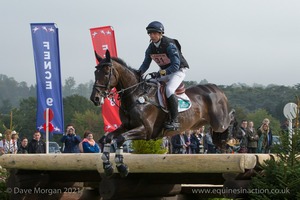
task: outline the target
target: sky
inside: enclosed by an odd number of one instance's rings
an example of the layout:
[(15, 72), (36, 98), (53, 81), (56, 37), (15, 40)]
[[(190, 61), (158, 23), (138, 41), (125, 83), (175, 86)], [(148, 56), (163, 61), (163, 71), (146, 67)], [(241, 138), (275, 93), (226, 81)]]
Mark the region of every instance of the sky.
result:
[[(78, 0), (25, 0), (1, 0), (0, 14), (1, 30), (0, 45), (0, 73), (12, 77), (18, 82), (25, 81), (30, 85), (36, 83), (30, 23), (56, 23), (59, 30), (59, 37), (62, 81), (69, 77), (74, 77), (77, 84), (86, 83), (94, 79), (93, 73), (95, 65), (95, 61), (89, 28), (105, 26), (112, 26), (115, 32), (118, 54), (125, 62), (133, 68), (139, 68), (144, 58), (145, 51), (149, 43), (149, 37), (146, 32), (145, 27), (152, 21), (159, 21), (164, 24), (166, 36), (178, 39), (182, 47), (183, 54), (189, 64), (190, 68), (187, 72), (185, 80), (199, 82), (205, 79), (209, 82), (219, 85), (246, 84), (251, 86), (257, 84), (266, 86), (270, 84), (292, 86), (300, 83), (300, 0), (294, 0), (153, 0), (149, 1), (137, 0), (90, 0), (86, 1)], [(156, 71), (160, 68), (156, 64), (152, 64), (148, 72)]]

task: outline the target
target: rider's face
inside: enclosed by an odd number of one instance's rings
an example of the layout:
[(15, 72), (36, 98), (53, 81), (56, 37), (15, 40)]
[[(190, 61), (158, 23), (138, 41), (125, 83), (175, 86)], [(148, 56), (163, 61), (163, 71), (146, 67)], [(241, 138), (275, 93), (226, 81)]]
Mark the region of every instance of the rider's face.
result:
[(153, 33), (149, 33), (150, 38), (152, 42), (156, 43), (157, 41), (158, 43), (161, 38), (162, 34), (158, 32), (151, 32)]

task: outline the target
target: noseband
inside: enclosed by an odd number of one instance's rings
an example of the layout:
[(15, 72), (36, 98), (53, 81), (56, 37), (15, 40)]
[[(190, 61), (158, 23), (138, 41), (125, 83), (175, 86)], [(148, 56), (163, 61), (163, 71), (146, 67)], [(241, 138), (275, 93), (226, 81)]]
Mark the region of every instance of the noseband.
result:
[[(109, 92), (108, 88), (109, 89), (112, 73), (112, 66), (110, 66), (109, 74), (107, 83), (104, 85), (99, 84), (95, 83), (98, 81), (96, 80), (93, 86), (93, 90), (94, 89), (99, 93), (100, 93), (101, 96), (105, 98), (109, 96)], [(101, 67), (97, 67), (97, 71), (101, 69), (98, 69)], [(104, 91), (101, 91), (101, 89), (104, 89)]]

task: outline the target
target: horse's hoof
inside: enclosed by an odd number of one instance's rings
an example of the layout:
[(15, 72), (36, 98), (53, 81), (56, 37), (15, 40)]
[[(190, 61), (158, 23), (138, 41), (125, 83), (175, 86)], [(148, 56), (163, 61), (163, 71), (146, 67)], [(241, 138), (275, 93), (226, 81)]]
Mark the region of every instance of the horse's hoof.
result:
[(107, 163), (103, 163), (103, 166), (104, 172), (106, 176), (107, 177), (111, 177), (113, 174), (114, 170), (111, 163), (109, 162)]
[(165, 126), (165, 129), (169, 131), (176, 131), (180, 128), (179, 127), (175, 127)]
[(165, 129), (172, 131), (175, 131), (179, 129), (180, 127), (180, 123), (171, 121), (172, 122), (169, 122), (165, 123)]
[(107, 176), (108, 178), (113, 176), (113, 172), (114, 172), (113, 168), (109, 168), (111, 169), (104, 169), (105, 174), (106, 178)]
[(117, 165), (117, 169), (120, 174), (121, 177), (123, 178), (127, 177), (128, 173), (129, 175), (129, 170), (127, 165), (123, 164), (122, 164), (118, 166)]

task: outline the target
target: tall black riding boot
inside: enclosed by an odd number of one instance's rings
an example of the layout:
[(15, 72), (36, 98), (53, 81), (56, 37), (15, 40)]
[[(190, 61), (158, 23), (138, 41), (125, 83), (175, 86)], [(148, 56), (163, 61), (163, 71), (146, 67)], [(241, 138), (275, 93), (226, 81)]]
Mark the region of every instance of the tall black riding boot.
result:
[(175, 130), (179, 128), (178, 115), (178, 101), (175, 95), (173, 94), (167, 99), (168, 103), (168, 106), (170, 114), (170, 121), (164, 125), (166, 129), (171, 129)]

